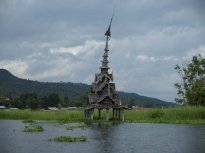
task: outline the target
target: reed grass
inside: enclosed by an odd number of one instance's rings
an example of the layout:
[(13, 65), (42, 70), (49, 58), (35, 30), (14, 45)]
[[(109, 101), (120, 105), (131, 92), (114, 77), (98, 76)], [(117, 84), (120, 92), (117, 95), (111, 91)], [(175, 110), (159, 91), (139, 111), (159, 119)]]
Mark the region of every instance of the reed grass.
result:
[(159, 123), (167, 123), (186, 124), (205, 124), (205, 107), (204, 107), (185, 106), (181, 107), (168, 108), (160, 109), (147, 109), (139, 111), (129, 110), (125, 112), (125, 120), (128, 122), (140, 122)]
[[(188, 124), (205, 124), (205, 107), (183, 106), (184, 107), (163, 108), (165, 109), (158, 108), (150, 109), (146, 109), (138, 111), (134, 110), (126, 110), (125, 113), (125, 122), (134, 122), (155, 123), (167, 123)], [(86, 122), (88, 121), (84, 118), (84, 114), (83, 110), (77, 110), (55, 111), (57, 112), (52, 111), (48, 112), (42, 111), (20, 110), (16, 110), (10, 111), (0, 110), (0, 119), (26, 120), (56, 120), (62, 122)], [(95, 110), (94, 115), (94, 121), (92, 122), (98, 121), (104, 121), (105, 119), (105, 111), (102, 111), (100, 120), (98, 118), (98, 114), (97, 110)], [(110, 111), (110, 118), (112, 118), (112, 111)]]
[(0, 119), (5, 119), (22, 120), (57, 120), (63, 122), (83, 122), (84, 120), (84, 113), (82, 110), (78, 110), (60, 111), (47, 111), (49, 112), (38, 110), (39, 111), (23, 110), (16, 110), (8, 111), (0, 110)]

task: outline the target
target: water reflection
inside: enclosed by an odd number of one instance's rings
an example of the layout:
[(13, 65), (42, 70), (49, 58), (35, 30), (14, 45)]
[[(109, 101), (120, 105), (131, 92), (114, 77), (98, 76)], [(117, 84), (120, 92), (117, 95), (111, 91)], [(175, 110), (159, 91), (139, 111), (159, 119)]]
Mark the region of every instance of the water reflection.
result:
[(120, 124), (119, 122), (98, 122), (96, 127), (92, 129), (93, 134), (92, 135), (92, 136), (95, 141), (95, 145), (96, 144), (93, 149), (97, 152), (95, 153), (102, 153), (115, 152), (114, 147), (114, 143), (115, 141), (114, 136), (113, 134), (117, 127), (121, 125)]

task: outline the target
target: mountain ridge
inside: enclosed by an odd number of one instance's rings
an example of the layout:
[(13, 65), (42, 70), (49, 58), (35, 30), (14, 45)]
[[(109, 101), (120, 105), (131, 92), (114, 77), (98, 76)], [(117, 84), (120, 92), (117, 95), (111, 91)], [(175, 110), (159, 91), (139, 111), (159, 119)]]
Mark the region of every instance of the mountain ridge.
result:
[[(46, 96), (51, 93), (56, 93), (60, 95), (61, 97), (66, 96), (72, 101), (81, 101), (83, 97), (87, 97), (87, 93), (90, 89), (90, 85), (85, 84), (83, 83), (61, 82), (42, 82), (19, 78), (14, 75), (7, 70), (5, 69), (0, 69), (0, 95), (3, 95), (9, 97), (13, 97), (18, 96), (22, 94), (31, 92), (35, 92), (40, 96)], [(155, 98), (144, 96), (134, 93), (130, 93), (122, 91), (118, 91), (119, 95), (122, 100), (123, 103), (129, 105), (129, 106), (136, 105), (143, 107), (150, 107), (173, 106), (176, 104), (169, 102), (168, 102)]]

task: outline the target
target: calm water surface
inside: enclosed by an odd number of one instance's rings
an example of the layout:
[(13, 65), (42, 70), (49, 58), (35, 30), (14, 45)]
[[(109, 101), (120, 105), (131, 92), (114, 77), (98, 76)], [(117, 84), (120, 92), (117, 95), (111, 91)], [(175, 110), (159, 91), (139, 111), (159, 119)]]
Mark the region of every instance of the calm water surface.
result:
[[(86, 130), (77, 129), (71, 130), (66, 130), (66, 126), (70, 125), (72, 124), (61, 124), (42, 121), (37, 122), (44, 127), (45, 131), (37, 133), (28, 133), (22, 132), (26, 124), (21, 121), (0, 120), (0, 152), (3, 153), (116, 153), (184, 153), (205, 153), (205, 126), (191, 125), (183, 125), (161, 124), (153, 124), (131, 123), (127, 123), (115, 125), (109, 128), (100, 128), (97, 124), (93, 124), (89, 126)], [(53, 138), (57, 136), (82, 136), (81, 135), (87, 136), (89, 141), (85, 142), (71, 143), (49, 142), (48, 139)]]

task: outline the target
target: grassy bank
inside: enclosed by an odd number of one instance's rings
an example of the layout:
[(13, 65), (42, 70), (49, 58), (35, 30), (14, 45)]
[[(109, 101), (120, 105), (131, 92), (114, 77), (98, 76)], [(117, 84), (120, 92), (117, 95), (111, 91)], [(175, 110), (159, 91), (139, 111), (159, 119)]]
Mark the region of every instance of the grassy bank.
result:
[(126, 114), (126, 121), (131, 122), (137, 122), (156, 123), (167, 123), (186, 124), (205, 124), (205, 107), (196, 107), (187, 106), (183, 107), (168, 108), (160, 109), (146, 109), (142, 111), (127, 111)]
[(0, 119), (5, 119), (22, 120), (56, 120), (64, 122), (82, 122), (85, 120), (84, 117), (84, 113), (82, 110), (78, 110), (62, 111), (51, 111), (47, 112), (43, 111), (39, 111), (23, 110), (17, 110), (7, 111), (1, 110), (0, 113)]
[[(145, 109), (140, 111), (130, 110), (126, 110), (125, 113), (125, 121), (128, 122), (133, 122), (154, 123), (167, 123), (188, 124), (205, 124), (205, 107), (195, 107), (187, 106), (185, 107), (166, 108), (162, 109)], [(84, 112), (81, 110), (75, 110), (50, 112), (38, 111), (23, 110), (7, 111), (1, 110), (0, 113), (0, 119), (4, 119), (25, 120), (54, 120), (66, 122), (82, 122), (86, 121), (84, 118)], [(105, 120), (105, 112), (102, 112), (102, 120)], [(94, 114), (95, 118), (93, 119), (97, 119), (97, 109)], [(112, 116), (112, 112), (110, 110), (110, 116)]]

